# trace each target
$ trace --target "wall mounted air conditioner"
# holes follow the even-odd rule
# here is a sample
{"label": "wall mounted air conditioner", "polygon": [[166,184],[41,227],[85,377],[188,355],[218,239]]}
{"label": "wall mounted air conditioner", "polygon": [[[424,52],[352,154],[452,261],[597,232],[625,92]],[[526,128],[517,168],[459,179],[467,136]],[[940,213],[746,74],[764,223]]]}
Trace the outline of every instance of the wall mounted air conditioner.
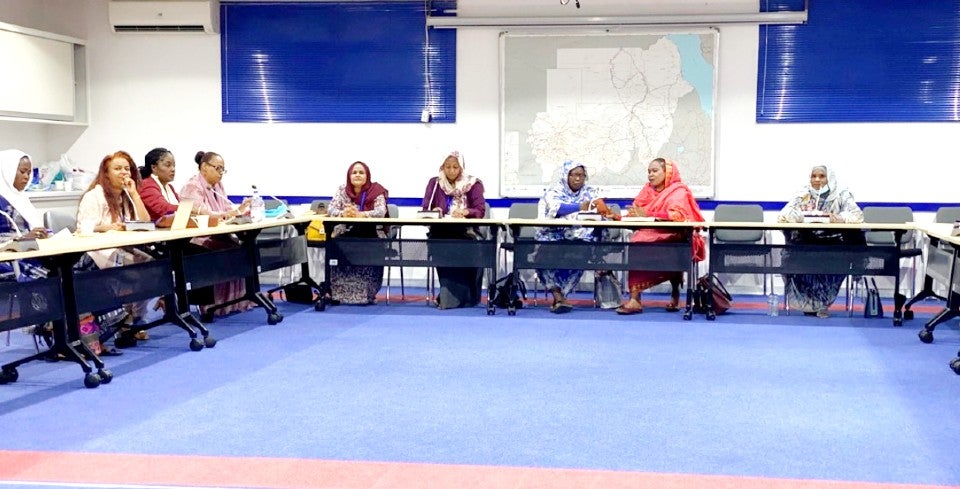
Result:
{"label": "wall mounted air conditioner", "polygon": [[114,32],[197,32],[214,33],[219,32],[219,0],[110,0],[109,5],[109,19]]}

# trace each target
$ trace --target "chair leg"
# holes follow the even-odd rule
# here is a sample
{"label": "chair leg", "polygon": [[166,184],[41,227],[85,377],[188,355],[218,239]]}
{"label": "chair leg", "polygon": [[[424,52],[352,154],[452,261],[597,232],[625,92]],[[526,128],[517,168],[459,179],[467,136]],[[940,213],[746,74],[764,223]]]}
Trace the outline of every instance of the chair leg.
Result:
{"label": "chair leg", "polygon": [[387,266],[387,283],[386,298],[385,302],[388,306],[389,305],[390,299],[390,292],[391,286],[390,288],[391,280],[391,273],[392,267]]}
{"label": "chair leg", "polygon": [[400,276],[401,284],[400,282],[401,292],[401,301],[404,302],[405,300],[405,290],[403,266],[399,267],[400,271]]}

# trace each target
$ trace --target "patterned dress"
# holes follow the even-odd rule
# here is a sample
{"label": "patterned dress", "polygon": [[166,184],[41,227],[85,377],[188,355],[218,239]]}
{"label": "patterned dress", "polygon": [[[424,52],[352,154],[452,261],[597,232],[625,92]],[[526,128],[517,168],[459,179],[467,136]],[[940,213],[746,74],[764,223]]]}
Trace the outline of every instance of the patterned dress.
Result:
{"label": "patterned dress", "polygon": [[[803,222],[805,212],[816,211],[838,215],[844,223],[863,223],[863,214],[850,191],[839,186],[835,174],[824,166],[820,166],[828,176],[827,185],[822,192],[809,186],[803,189],[787,203],[778,216],[778,222]],[[807,274],[784,274],[785,296],[790,308],[809,313],[814,313],[827,310],[837,297],[841,284],[847,275]],[[795,244],[822,244],[841,243],[851,233],[843,234],[834,233],[830,234],[818,232],[809,233],[789,232],[787,236],[787,242]],[[862,240],[862,232],[852,231],[858,235]]]}

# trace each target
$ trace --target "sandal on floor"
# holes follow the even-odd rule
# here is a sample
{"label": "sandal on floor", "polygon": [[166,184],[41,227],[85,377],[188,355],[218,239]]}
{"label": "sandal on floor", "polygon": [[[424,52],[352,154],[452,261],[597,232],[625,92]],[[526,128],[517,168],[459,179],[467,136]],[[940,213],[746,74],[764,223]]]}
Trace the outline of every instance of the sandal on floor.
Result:
{"label": "sandal on floor", "polygon": [[111,356],[122,356],[123,352],[114,348],[108,347],[101,347],[101,350],[98,356],[102,357]]}
{"label": "sandal on floor", "polygon": [[825,310],[821,310],[816,313],[816,317],[823,319],[831,317],[829,311]]}
{"label": "sandal on floor", "polygon": [[553,304],[550,308],[550,312],[557,314],[567,313],[573,311],[573,306],[568,303],[564,301],[558,301]]}
{"label": "sandal on floor", "polygon": [[624,305],[619,306],[621,307],[616,308],[616,313],[620,315],[629,315],[638,314],[643,312],[643,307],[628,307]]}
{"label": "sandal on floor", "polygon": [[146,330],[141,330],[134,333],[134,339],[141,341],[150,340],[149,335]]}

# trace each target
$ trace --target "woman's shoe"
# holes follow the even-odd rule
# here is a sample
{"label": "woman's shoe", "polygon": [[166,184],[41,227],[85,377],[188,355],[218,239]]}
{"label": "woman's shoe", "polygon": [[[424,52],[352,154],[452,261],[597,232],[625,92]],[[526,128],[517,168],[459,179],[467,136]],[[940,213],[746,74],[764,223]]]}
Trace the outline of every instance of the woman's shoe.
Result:
{"label": "woman's shoe", "polygon": [[557,301],[550,307],[550,312],[557,314],[567,313],[573,311],[573,306],[565,301]]}
{"label": "woman's shoe", "polygon": [[825,309],[818,311],[816,314],[817,317],[823,319],[831,317],[830,316],[830,312],[826,309]]}
{"label": "woman's shoe", "polygon": [[638,307],[631,307],[626,305],[628,304],[623,304],[615,310],[617,314],[622,315],[629,315],[638,314],[643,312],[642,306]]}
{"label": "woman's shoe", "polygon": [[143,341],[148,340],[150,339],[149,335],[146,330],[139,330],[141,331],[137,331],[134,335],[134,338],[139,341]]}

